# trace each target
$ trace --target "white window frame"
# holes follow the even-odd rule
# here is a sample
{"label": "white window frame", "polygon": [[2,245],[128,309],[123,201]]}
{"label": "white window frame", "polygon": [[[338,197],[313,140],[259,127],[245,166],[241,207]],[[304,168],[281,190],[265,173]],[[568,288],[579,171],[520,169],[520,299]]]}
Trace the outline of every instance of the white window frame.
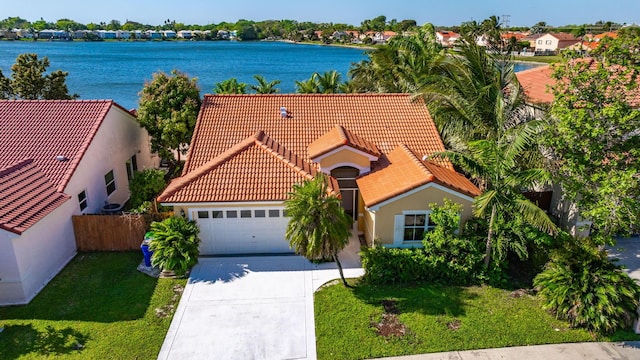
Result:
{"label": "white window frame", "polygon": [[430,224],[430,214],[433,212],[430,210],[405,210],[401,214],[395,215],[394,226],[394,235],[393,244],[397,246],[408,245],[421,245],[423,239],[417,240],[404,240],[405,224],[405,217],[408,215],[425,215],[425,219],[424,232],[429,231],[435,228],[436,225]]}

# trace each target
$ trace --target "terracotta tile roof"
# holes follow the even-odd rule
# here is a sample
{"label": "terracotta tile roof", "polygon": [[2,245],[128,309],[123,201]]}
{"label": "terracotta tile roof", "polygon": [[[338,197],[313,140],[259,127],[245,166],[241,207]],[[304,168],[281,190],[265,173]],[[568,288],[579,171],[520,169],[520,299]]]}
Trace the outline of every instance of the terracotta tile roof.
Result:
{"label": "terracotta tile roof", "polygon": [[573,41],[578,42],[581,40],[580,39],[571,34],[567,33],[549,33],[549,35],[550,35],[561,41]]}
{"label": "terracotta tile roof", "polygon": [[550,90],[550,86],[556,83],[552,76],[553,70],[549,65],[545,65],[515,73],[529,102],[537,104],[546,103],[551,103],[554,99],[554,97]]}
{"label": "terracotta tile roof", "polygon": [[[183,175],[196,169],[258,131],[262,130],[276,141],[302,159],[309,161],[308,146],[338,125],[376,145],[381,153],[388,153],[401,143],[405,144],[415,153],[421,156],[444,150],[444,145],[425,105],[421,98],[414,99],[411,94],[277,94],[273,95],[246,94],[242,95],[205,95],[192,140]],[[279,111],[284,106],[289,115],[284,119]]]}
{"label": "terracotta tile roof", "polygon": [[[556,84],[555,79],[552,78],[553,68],[547,65],[515,73],[529,101],[533,103],[553,103],[554,97],[549,88]],[[635,108],[640,108],[640,88],[627,91],[627,98],[630,105]],[[589,63],[589,67],[595,69],[598,63],[594,59],[588,58],[575,60]],[[640,79],[638,81],[640,86]]]}
{"label": "terracotta tile roof", "polygon": [[421,161],[406,145],[402,144],[386,156],[389,163],[379,169],[357,179],[358,187],[366,206],[373,206],[387,200],[423,185],[430,183],[436,183],[461,193],[474,197],[480,194],[480,190],[465,177],[451,169],[445,168],[434,163]]}
{"label": "terracotta tile roof", "polygon": [[[94,100],[90,101],[72,100],[0,100],[0,142],[2,149],[0,156],[0,168],[8,167],[26,158],[33,159],[34,163],[57,189],[62,192],[109,110],[116,103],[108,100]],[[55,160],[59,155],[68,159],[63,161]]]}
{"label": "terracotta tile roof", "polygon": [[313,159],[318,157],[343,146],[348,146],[361,151],[367,153],[376,157],[380,157],[381,153],[376,145],[362,138],[340,125],[336,125],[336,126],[313,142],[308,147],[308,152],[309,158]]}
{"label": "terracotta tile roof", "polygon": [[[218,156],[183,176],[173,180],[157,201],[168,203],[195,202],[232,202],[255,201],[281,201],[286,199],[292,185],[314,177],[319,172],[317,168],[288,150],[261,131],[240,142]],[[330,188],[335,192],[339,191],[336,179],[331,178]]]}
{"label": "terracotta tile roof", "polygon": [[36,165],[32,159],[26,159],[6,167],[0,167],[0,228],[18,234],[23,232],[68,200],[69,196],[57,191],[56,187]]}
{"label": "terracotta tile roof", "polygon": [[606,37],[613,39],[616,39],[618,36],[617,32],[604,32],[606,33],[599,34],[594,36],[595,39],[598,39],[598,41]]}

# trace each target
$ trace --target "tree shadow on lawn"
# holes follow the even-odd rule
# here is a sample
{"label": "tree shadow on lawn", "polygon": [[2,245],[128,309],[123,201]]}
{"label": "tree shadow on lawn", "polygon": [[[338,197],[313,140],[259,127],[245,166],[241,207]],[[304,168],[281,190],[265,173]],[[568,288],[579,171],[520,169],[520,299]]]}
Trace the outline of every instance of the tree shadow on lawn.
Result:
{"label": "tree shadow on lawn", "polygon": [[44,357],[57,356],[74,353],[80,353],[89,339],[90,341],[90,335],[82,333],[69,327],[58,329],[51,326],[47,326],[44,331],[40,331],[29,324],[30,325],[12,325],[6,326],[0,336],[0,353],[3,359],[17,359],[24,355],[33,354],[37,354]]}
{"label": "tree shadow on lawn", "polygon": [[465,307],[468,301],[477,298],[478,295],[462,287],[448,287],[436,285],[409,285],[401,287],[395,286],[383,286],[369,285],[365,283],[360,283],[353,288],[353,294],[359,299],[369,304],[382,306],[382,300],[395,299],[397,308],[400,313],[404,313],[415,312],[427,315],[446,315],[456,317],[465,315]]}
{"label": "tree shadow on lawn", "polygon": [[0,308],[0,318],[7,319],[77,320],[107,323],[144,318],[158,281],[136,270],[143,256],[137,253],[79,253],[28,305]]}

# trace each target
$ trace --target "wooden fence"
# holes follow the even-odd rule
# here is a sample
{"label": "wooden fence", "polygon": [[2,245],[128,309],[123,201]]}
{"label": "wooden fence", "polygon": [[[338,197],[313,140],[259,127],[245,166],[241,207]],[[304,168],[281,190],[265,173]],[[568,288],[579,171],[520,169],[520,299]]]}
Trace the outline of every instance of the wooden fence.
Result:
{"label": "wooden fence", "polygon": [[162,213],[158,214],[130,215],[85,215],[73,216],[72,219],[78,251],[123,251],[138,250],[146,232],[153,221],[160,221],[165,218],[169,217],[172,213]]}

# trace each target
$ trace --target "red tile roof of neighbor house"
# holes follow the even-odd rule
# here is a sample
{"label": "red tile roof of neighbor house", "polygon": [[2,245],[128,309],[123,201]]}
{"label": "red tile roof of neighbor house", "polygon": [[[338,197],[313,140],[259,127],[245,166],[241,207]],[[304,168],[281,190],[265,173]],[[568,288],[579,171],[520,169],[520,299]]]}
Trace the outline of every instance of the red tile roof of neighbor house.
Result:
{"label": "red tile roof of neighbor house", "polygon": [[[259,131],[193,171],[173,181],[157,200],[170,203],[193,202],[265,201],[280,201],[285,200],[293,185],[313,178],[319,171],[316,167],[285,148],[261,131]],[[330,189],[338,189],[337,181],[331,178]]]}
{"label": "red tile roof of neighbor house", "polygon": [[6,230],[19,235],[70,198],[68,195],[56,191],[56,187],[36,165],[31,158],[0,169],[0,229]]}
{"label": "red tile roof of neighbor house", "polygon": [[581,41],[580,39],[571,34],[567,33],[549,33],[549,35],[550,35],[561,41],[573,41],[577,42]]}
{"label": "red tile roof of neighbor house", "polygon": [[308,152],[309,158],[313,159],[339,148],[343,146],[347,146],[361,151],[376,157],[380,157],[381,154],[376,145],[362,138],[341,126],[337,124],[334,128],[313,142],[308,147]]}
{"label": "red tile roof of neighbor house", "polygon": [[[532,103],[550,103],[555,99],[550,89],[556,82],[552,76],[553,70],[552,66],[547,65],[515,73],[528,99]],[[630,106],[636,108],[640,107],[640,87],[627,91],[627,100]],[[575,60],[589,63],[590,68],[594,69],[599,64],[595,59],[589,58]],[[615,65],[611,68],[620,68],[620,66]],[[638,85],[640,86],[640,79],[638,79]]]}
{"label": "red tile roof of neighbor house", "polygon": [[69,198],[64,192],[65,188],[111,107],[115,105],[126,111],[111,100],[0,100],[0,143],[2,147],[0,154],[0,167],[2,175],[0,182],[0,228],[19,234],[43,218]]}
{"label": "red tile roof of neighbor house", "polygon": [[[410,94],[317,94],[263,95],[251,94],[247,95],[207,95],[203,102],[182,177],[173,181],[158,200],[167,203],[213,202],[281,201],[285,199],[293,184],[314,176],[319,171],[311,159],[346,144],[372,155],[381,156],[380,160],[372,164],[374,171],[397,163],[384,156],[400,145],[416,158],[444,150],[444,145],[422,99],[414,99]],[[426,164],[432,177],[428,179],[465,194],[476,194],[477,188],[454,171],[450,163],[443,160],[442,165]],[[396,196],[398,187],[367,187],[385,199]],[[372,174],[392,174],[395,167],[386,172]],[[332,189],[338,189],[337,183],[332,179]],[[426,181],[423,172],[419,181]]]}
{"label": "red tile roof of neighbor house", "polygon": [[405,144],[401,144],[387,156],[388,165],[357,179],[358,187],[366,206],[372,206],[429,183],[435,183],[472,197],[479,195],[480,191],[475,185],[461,174],[430,161],[421,161]]}
{"label": "red tile roof of neighbor house", "polygon": [[0,142],[2,149],[0,156],[0,168],[8,167],[26,158],[33,159],[34,163],[56,187],[59,192],[63,191],[81,159],[109,110],[115,103],[109,100],[95,100],[89,101],[71,100],[0,100]]}

